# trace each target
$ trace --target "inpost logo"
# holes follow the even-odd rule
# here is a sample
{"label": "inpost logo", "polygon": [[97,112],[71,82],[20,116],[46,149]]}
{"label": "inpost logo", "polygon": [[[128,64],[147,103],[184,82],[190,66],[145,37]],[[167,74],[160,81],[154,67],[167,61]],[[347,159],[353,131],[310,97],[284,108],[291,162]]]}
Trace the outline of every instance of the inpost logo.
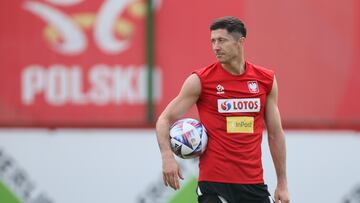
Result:
{"label": "inpost logo", "polygon": [[[128,49],[131,44],[131,38],[136,30],[136,26],[132,19],[144,19],[146,8],[145,0],[106,0],[99,6],[98,11],[82,12],[65,12],[64,9],[74,7],[80,4],[85,4],[85,0],[48,0],[44,2],[33,0],[28,0],[23,5],[24,9],[30,12],[43,20],[46,24],[42,32],[45,40],[55,51],[65,55],[77,55],[82,53],[87,49],[89,40],[87,37],[86,32],[92,33],[93,40],[98,48],[103,52],[107,54],[118,54]],[[155,5],[159,5],[161,1],[157,1]]]}

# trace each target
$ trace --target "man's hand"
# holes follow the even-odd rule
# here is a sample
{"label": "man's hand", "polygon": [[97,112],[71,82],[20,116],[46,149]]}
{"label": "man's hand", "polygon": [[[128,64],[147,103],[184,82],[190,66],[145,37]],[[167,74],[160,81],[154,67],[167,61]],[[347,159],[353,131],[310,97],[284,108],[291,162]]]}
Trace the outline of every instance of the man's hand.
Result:
{"label": "man's hand", "polygon": [[276,203],[288,203],[290,202],[290,198],[289,193],[287,187],[287,186],[278,185],[275,191],[275,196],[274,194],[275,202]]}
{"label": "man's hand", "polygon": [[172,156],[164,158],[163,159],[163,178],[165,186],[169,186],[173,188],[174,190],[178,190],[180,188],[179,179],[184,179],[181,174],[180,171],[180,169],[174,157]]}

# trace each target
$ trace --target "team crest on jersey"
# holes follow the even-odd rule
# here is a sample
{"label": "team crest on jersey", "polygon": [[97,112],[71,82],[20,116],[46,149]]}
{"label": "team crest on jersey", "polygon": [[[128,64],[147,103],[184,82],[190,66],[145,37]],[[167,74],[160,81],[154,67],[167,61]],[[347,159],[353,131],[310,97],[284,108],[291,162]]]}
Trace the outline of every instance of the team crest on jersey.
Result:
{"label": "team crest on jersey", "polygon": [[224,94],[225,92],[224,91],[224,87],[222,85],[218,84],[216,88],[217,92],[217,94]]}
{"label": "team crest on jersey", "polygon": [[259,87],[257,81],[248,81],[248,88],[251,93],[258,93],[259,91]]}

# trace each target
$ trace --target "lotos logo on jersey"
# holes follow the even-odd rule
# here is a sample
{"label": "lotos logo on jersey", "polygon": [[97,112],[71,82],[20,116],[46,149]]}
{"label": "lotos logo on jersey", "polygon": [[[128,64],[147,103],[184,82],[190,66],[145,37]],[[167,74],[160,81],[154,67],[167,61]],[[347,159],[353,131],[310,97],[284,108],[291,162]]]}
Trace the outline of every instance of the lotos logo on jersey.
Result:
{"label": "lotos logo on jersey", "polygon": [[225,101],[220,104],[221,105],[221,109],[224,111],[226,111],[230,110],[232,105],[229,103],[231,102]]}
{"label": "lotos logo on jersey", "polygon": [[221,113],[227,113],[246,112],[260,112],[260,106],[261,106],[260,102],[260,98],[245,98],[243,99],[218,99],[218,112]]}

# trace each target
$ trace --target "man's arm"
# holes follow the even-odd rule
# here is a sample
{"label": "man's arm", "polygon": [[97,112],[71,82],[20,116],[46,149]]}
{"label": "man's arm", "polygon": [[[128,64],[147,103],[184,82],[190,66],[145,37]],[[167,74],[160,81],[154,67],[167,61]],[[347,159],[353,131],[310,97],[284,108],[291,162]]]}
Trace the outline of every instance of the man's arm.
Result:
{"label": "man's arm", "polygon": [[163,178],[165,186],[169,186],[176,190],[180,188],[179,182],[179,178],[183,179],[176,161],[170,147],[169,131],[172,123],[179,119],[188,111],[191,106],[195,104],[199,97],[201,90],[201,85],[199,77],[194,73],[187,78],[182,87],[178,96],[173,99],[168,105],[159,117],[156,124],[156,130],[157,138],[161,154],[162,160]]}
{"label": "man's arm", "polygon": [[286,148],[284,132],[282,128],[280,115],[277,103],[278,99],[278,89],[276,79],[274,78],[272,90],[267,97],[267,101],[265,109],[265,120],[267,128],[268,134],[269,146],[271,154],[275,168],[277,176],[277,186],[275,192],[274,198],[276,203],[279,203],[279,199],[282,203],[286,203],[290,202],[289,197],[287,182],[286,169]]}

